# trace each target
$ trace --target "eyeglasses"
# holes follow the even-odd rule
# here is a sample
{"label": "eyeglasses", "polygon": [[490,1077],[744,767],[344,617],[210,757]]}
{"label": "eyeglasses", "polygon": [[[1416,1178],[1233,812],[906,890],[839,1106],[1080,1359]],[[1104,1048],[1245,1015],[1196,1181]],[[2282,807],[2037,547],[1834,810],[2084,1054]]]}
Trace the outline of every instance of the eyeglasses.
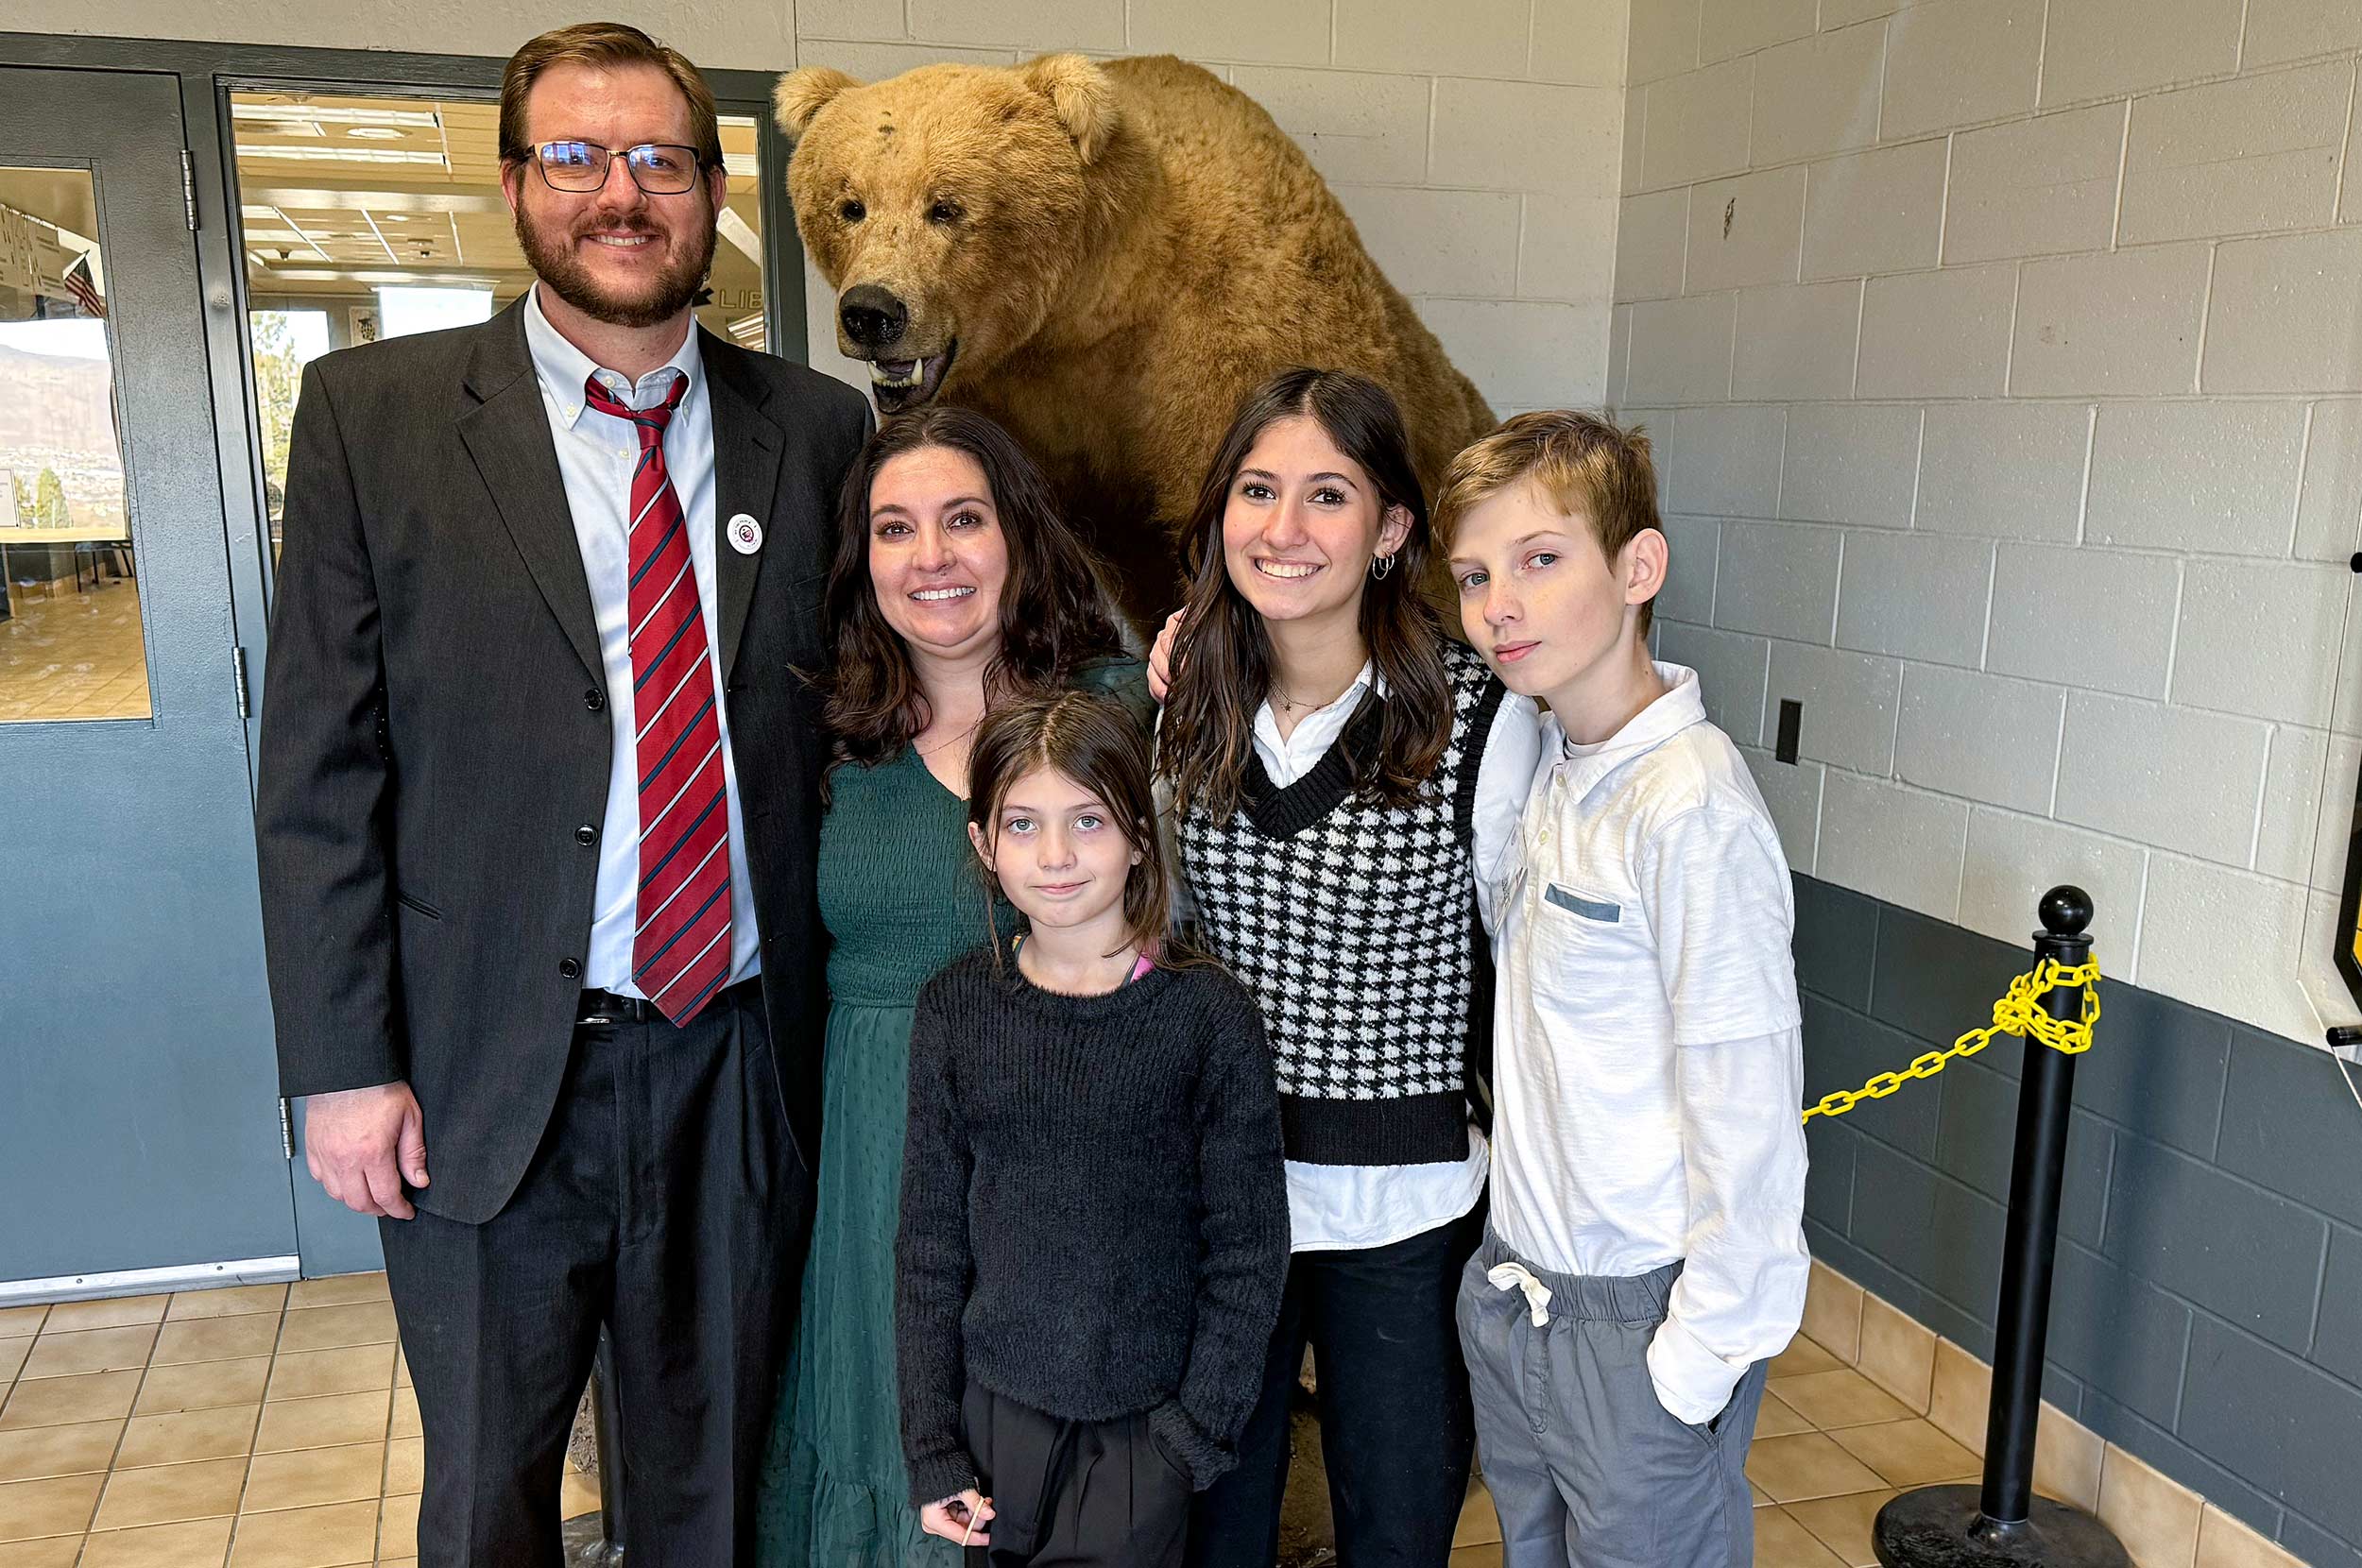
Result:
{"label": "eyeglasses", "polygon": [[644,194],[655,195],[681,194],[695,188],[701,168],[697,148],[682,145],[644,144],[618,150],[577,140],[547,142],[534,148],[534,161],[551,189],[574,193],[593,192],[605,186],[613,156],[622,155],[631,179]]}

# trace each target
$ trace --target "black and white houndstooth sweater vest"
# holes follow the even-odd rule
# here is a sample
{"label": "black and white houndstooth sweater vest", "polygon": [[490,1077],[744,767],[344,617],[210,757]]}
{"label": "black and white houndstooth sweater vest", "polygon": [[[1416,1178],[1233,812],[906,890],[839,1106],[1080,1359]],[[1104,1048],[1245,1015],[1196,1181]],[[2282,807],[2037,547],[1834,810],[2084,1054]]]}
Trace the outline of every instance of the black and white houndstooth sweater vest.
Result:
{"label": "black and white houndstooth sweater vest", "polygon": [[1351,758],[1377,743],[1383,701],[1367,694],[1336,744],[1294,785],[1275,790],[1258,758],[1250,757],[1239,811],[1222,824],[1195,806],[1178,823],[1179,848],[1199,910],[1201,942],[1244,981],[1262,1008],[1275,1056],[1288,1158],[1328,1165],[1402,1165],[1465,1159],[1477,935],[1470,826],[1481,751],[1505,690],[1474,652],[1447,640],[1443,651],[1454,706],[1452,737],[1422,802],[1395,809],[1357,797],[1351,790]]}

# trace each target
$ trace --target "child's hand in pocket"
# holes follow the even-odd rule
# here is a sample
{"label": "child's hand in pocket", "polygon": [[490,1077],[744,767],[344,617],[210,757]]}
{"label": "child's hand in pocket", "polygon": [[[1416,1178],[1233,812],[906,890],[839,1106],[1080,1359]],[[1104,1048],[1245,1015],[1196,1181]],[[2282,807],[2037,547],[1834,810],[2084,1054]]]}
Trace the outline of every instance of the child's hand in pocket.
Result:
{"label": "child's hand in pocket", "polygon": [[984,1546],[990,1544],[984,1525],[995,1516],[991,1502],[972,1488],[948,1499],[921,1508],[921,1525],[926,1532],[967,1545]]}

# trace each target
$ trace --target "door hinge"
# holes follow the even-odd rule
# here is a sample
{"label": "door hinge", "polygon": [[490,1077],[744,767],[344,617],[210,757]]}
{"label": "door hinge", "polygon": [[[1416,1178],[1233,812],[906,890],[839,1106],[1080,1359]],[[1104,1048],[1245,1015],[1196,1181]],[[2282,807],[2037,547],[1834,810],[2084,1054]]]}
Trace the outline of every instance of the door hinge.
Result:
{"label": "door hinge", "polygon": [[250,717],[250,694],[246,653],[242,645],[233,645],[233,668],[238,716],[244,719]]}
{"label": "door hinge", "polygon": [[193,232],[198,228],[195,199],[193,162],[192,154],[184,147],[180,153],[183,176],[184,207],[187,228]]}
{"label": "door hinge", "polygon": [[279,1121],[282,1144],[282,1157],[291,1161],[294,1153],[292,1135],[290,1102],[286,1098],[278,1099]]}

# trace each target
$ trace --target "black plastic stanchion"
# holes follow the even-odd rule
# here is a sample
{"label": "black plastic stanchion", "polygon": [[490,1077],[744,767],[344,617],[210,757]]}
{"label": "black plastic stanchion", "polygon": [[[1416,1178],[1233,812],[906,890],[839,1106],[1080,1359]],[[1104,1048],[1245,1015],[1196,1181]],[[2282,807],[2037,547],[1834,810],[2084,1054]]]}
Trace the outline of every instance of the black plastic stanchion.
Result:
{"label": "black plastic stanchion", "polygon": [[[1959,1485],[1917,1489],[1891,1499],[1877,1514],[1872,1538],[1878,1562],[1889,1568],[2130,1568],[2131,1559],[2110,1530],[2086,1512],[2031,1492],[2059,1209],[2076,1058],[2029,1040],[2025,1049],[1996,1321],[1995,1349],[1982,1488]],[[2061,885],[2043,895],[2038,912],[2043,929],[2033,936],[2036,959],[2080,965],[2090,955],[2091,899],[2080,888]],[[2045,994],[2041,1004],[2052,1017],[2068,1021],[2080,1016],[2081,987],[2060,987]]]}
{"label": "black plastic stanchion", "polygon": [[563,1527],[563,1559],[568,1568],[612,1568],[625,1562],[625,1464],[621,1442],[621,1423],[614,1389],[611,1351],[606,1331],[602,1328],[591,1386],[594,1443],[597,1457],[601,1505],[598,1513],[569,1522]]}

